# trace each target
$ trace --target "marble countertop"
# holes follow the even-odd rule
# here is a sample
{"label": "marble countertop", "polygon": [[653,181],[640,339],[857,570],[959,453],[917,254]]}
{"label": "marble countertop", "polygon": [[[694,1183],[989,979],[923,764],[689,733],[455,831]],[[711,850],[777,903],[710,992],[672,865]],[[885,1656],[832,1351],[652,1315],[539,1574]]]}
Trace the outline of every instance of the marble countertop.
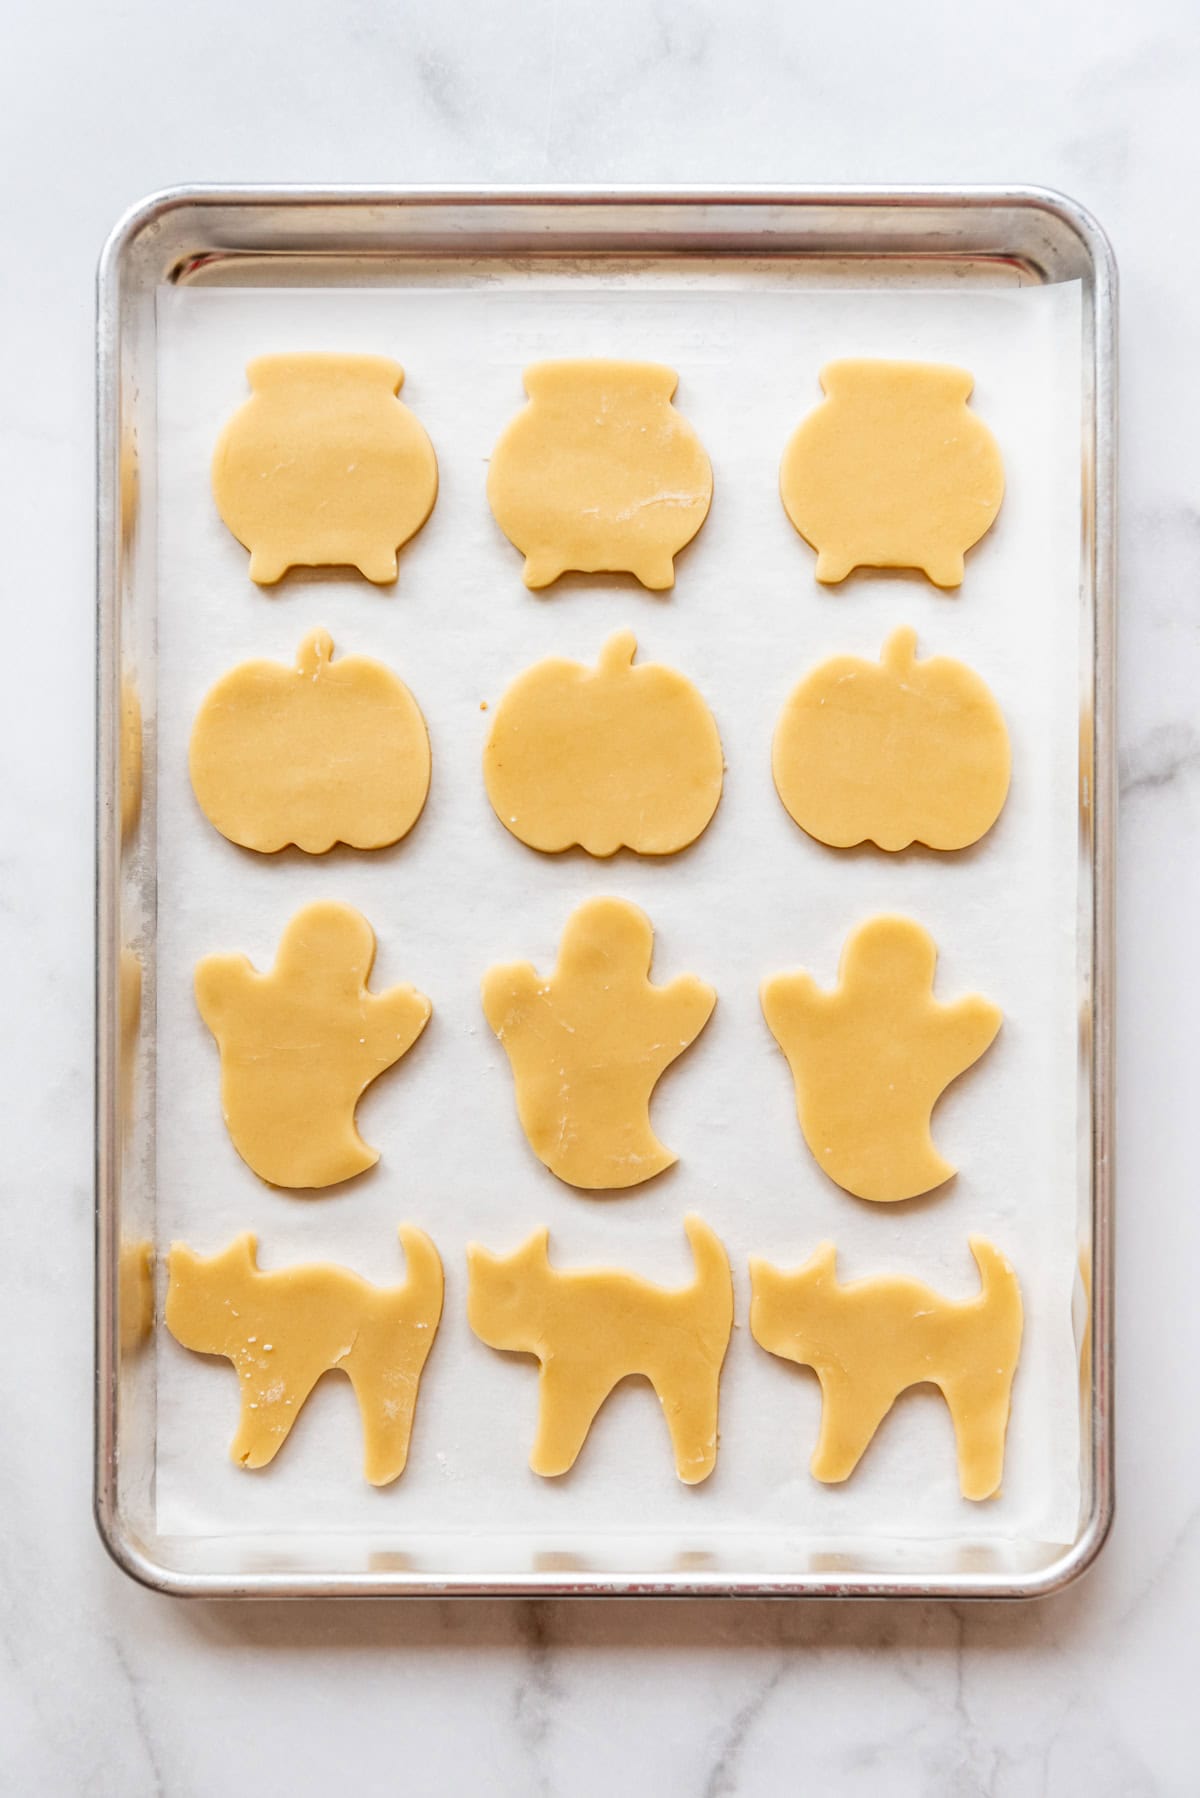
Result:
{"label": "marble countertop", "polygon": [[[0,1364],[0,1789],[22,1794],[285,1793],[708,1794],[1149,1794],[1197,1790],[1192,1637],[1200,1582],[1200,1449],[1194,1392],[1200,1353],[1200,1208],[1192,1191],[1200,977],[1200,350],[1195,346],[1200,243],[1185,206],[1200,168],[1200,36],[1191,0],[1106,9],[1065,0],[972,13],[932,0],[850,0],[818,11],[759,0],[584,6],[569,0],[447,0],[442,6],[215,0],[185,11],[135,0],[114,9],[70,3],[7,14],[0,127],[6,267],[0,298],[7,362],[0,411],[6,550],[4,601],[11,684],[0,712],[0,943],[6,999],[0,1045],[6,1229],[0,1288],[8,1350]],[[1026,181],[1060,187],[1089,205],[1111,234],[1122,268],[1122,474],[1118,1523],[1096,1569],[1071,1591],[1035,1605],[619,1604],[238,1605],[170,1602],[136,1588],[106,1560],[90,1521],[93,267],[108,225],[133,198],[172,181]]]}

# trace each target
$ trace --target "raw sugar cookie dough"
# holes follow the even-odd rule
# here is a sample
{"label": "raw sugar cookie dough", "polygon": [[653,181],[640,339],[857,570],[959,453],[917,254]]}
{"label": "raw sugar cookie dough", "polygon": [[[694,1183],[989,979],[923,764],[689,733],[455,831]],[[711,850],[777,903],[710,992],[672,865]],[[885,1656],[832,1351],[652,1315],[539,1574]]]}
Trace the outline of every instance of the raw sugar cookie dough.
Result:
{"label": "raw sugar cookie dough", "polygon": [[821,990],[808,973],[781,974],[762,983],[761,1002],[766,1021],[788,1060],[795,1086],[798,1119],[808,1146],[823,1170],[843,1189],[862,1199],[888,1203],[911,1198],[942,1185],[956,1170],[935,1150],[930,1129],[931,1110],[945,1088],[986,1052],[1001,1026],[1001,1009],[977,994],[944,1005],[932,996],[937,950],[930,933],[908,918],[880,914],[857,928],[845,941],[834,991]]}
{"label": "raw sugar cookie dough", "polygon": [[171,1333],[186,1349],[230,1360],[239,1378],[240,1417],[229,1458],[251,1470],[268,1465],[279,1451],[318,1380],[330,1369],[345,1372],[353,1387],[364,1427],[364,1475],[374,1486],[392,1483],[405,1468],[420,1379],[440,1322],[443,1297],[443,1268],[433,1243],[420,1229],[401,1225],[399,1232],[407,1266],[404,1284],[383,1289],[340,1266],[310,1264],[263,1272],[257,1266],[257,1238],[245,1232],[220,1253],[204,1258],[180,1242],[170,1249],[165,1320]]}
{"label": "raw sugar cookie dough", "polygon": [[967,370],[941,364],[849,358],[828,364],[819,373],[826,400],[799,425],[785,449],[780,472],[780,494],[794,528],[818,551],[816,578],[824,583],[840,583],[857,566],[920,569],[938,587],[955,588],[963,582],[964,552],[980,539],[996,519],[1005,487],[1000,450],[990,430],[966,405],[975,382]]}
{"label": "raw sugar cookie dough", "polygon": [[546,361],[526,368],[523,381],[530,402],[505,429],[492,454],[487,483],[488,501],[501,530],[525,557],[524,580],[529,589],[545,588],[567,571],[631,573],[648,590],[665,590],[674,586],[674,556],[697,534],[707,516],[712,494],[712,467],[695,431],[671,404],[679,379],[674,370],[660,364],[598,359]]}
{"label": "raw sugar cookie dough", "polygon": [[954,1422],[961,1496],[976,1501],[994,1496],[1001,1484],[1011,1390],[1022,1339],[1023,1309],[1017,1277],[1006,1258],[982,1237],[968,1242],[982,1281],[978,1295],[964,1301],[949,1300],[909,1277],[887,1276],[838,1284],[835,1245],[824,1242],[803,1267],[788,1273],[752,1256],[751,1334],[769,1352],[817,1371],[822,1393],[821,1425],[810,1471],[821,1482],[840,1483],[849,1477],[901,1391],[928,1381],[941,1390]]}
{"label": "raw sugar cookie dough", "polygon": [[220,516],[236,538],[251,551],[250,579],[264,586],[279,581],[290,567],[353,566],[375,584],[391,583],[398,576],[397,550],[419,530],[433,509],[438,487],[437,461],[427,433],[411,411],[396,397],[405,378],[401,364],[383,356],[313,352],[260,356],[246,367],[253,396],[233,415],[219,437],[212,464],[212,488]]}
{"label": "raw sugar cookie dough", "polygon": [[817,665],[796,686],[783,708],[773,739],[772,772],[779,797],[794,821],[813,838],[839,849],[870,840],[886,851],[898,851],[917,841],[939,851],[959,850],[981,839],[996,821],[1007,797],[1011,764],[1009,738],[1001,711],[985,682],[964,663],[942,656],[916,661],[916,631],[902,625],[885,642],[880,663],[842,654]]}
{"label": "raw sugar cookie dough", "polygon": [[511,1063],[519,1119],[527,1140],[541,1161],[563,1182],[590,1191],[618,1190],[641,1184],[679,1159],[656,1138],[649,1121],[649,1101],[660,1075],[701,1033],[716,1003],[716,992],[690,973],[659,987],[649,981],[654,932],[648,918],[634,904],[615,898],[595,898],[578,907],[568,919],[554,972],[545,978],[528,962],[493,966],[481,984],[484,1012]]}
{"label": "raw sugar cookie dough", "polygon": [[297,911],[286,927],[273,968],[263,975],[241,954],[212,954],[200,962],[195,973],[196,1006],[220,1048],[222,1112],[234,1146],[253,1171],[270,1184],[291,1189],[319,1189],[342,1182],[376,1164],[380,1153],[363,1142],[355,1125],[355,1108],[367,1085],[405,1055],[423,1031],[433,1007],[413,986],[395,986],[378,995],[366,988],[375,954],[375,934],[365,918],[348,905],[323,900]]}
{"label": "raw sugar cookie dough", "polygon": [[231,842],[267,854],[292,844],[311,854],[323,854],[339,841],[363,850],[396,843],[412,829],[424,806],[429,787],[431,760],[426,722],[411,692],[391,670],[366,656],[350,655],[333,661],[333,643],[328,631],[317,629],[302,640],[294,667],[262,659],[235,666],[210,689],[197,713],[189,748],[189,770],[196,799],[209,821]]}
{"label": "raw sugar cookie dough", "polygon": [[510,832],[533,849],[554,853],[578,844],[593,856],[607,857],[623,846],[645,855],[671,855],[694,841],[707,827],[720,800],[724,759],[716,724],[699,692],[681,673],[657,663],[634,664],[636,637],[626,629],[608,639],[595,668],[559,657],[543,660],[516,677],[499,702],[484,753],[484,779],[493,811]]}
{"label": "raw sugar cookie dough", "polygon": [[132,838],[140,817],[143,792],[143,726],[141,708],[136,681],[130,673],[122,677],[119,747],[120,834],[123,845]]}
{"label": "raw sugar cookie dough", "polygon": [[119,1350],[122,1357],[130,1356],[150,1335],[154,1319],[154,1250],[149,1238],[121,1241],[118,1256],[117,1297]]}
{"label": "raw sugar cookie dough", "polygon": [[538,1428],[529,1466],[541,1476],[558,1476],[574,1465],[598,1411],[616,1385],[629,1375],[641,1375],[653,1385],[671,1436],[677,1477],[686,1484],[700,1483],[712,1472],[717,1456],[719,1380],[733,1322],[733,1293],[728,1257],[719,1239],[699,1217],[689,1215],[684,1221],[696,1268],[693,1283],[680,1289],[664,1289],[618,1269],[557,1270],[548,1263],[548,1230],[540,1230],[511,1255],[499,1258],[475,1243],[468,1246],[468,1317],[474,1333],[491,1348],[534,1355],[540,1363]]}

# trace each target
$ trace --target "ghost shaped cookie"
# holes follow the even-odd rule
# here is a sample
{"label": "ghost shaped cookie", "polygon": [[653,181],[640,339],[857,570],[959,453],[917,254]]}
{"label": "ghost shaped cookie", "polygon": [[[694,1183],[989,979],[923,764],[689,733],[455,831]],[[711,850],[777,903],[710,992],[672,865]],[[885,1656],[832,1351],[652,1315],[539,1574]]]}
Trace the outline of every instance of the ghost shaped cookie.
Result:
{"label": "ghost shaped cookie", "polygon": [[292,843],[310,854],[322,854],[339,841],[364,850],[396,843],[410,831],[422,811],[429,788],[431,759],[426,723],[409,689],[389,668],[365,656],[334,658],[330,633],[316,629],[302,640],[294,667],[262,659],[239,664],[218,680],[205,697],[193,726],[189,754],[190,779],[198,802],[211,823],[233,843],[267,854]]}
{"label": "ghost shaped cookie", "polygon": [[695,840],[707,826],[720,799],[724,758],[715,722],[698,690],[676,670],[652,663],[633,666],[637,643],[632,631],[620,631],[607,641],[595,668],[557,657],[538,662],[513,681],[499,703],[484,753],[485,784],[495,814],[513,835],[535,849],[555,853],[576,844],[602,858],[625,846],[643,855],[671,855]]}
{"label": "ghost shaped cookie", "polygon": [[698,1036],[712,1013],[717,994],[691,973],[660,987],[649,980],[654,935],[649,919],[634,905],[616,898],[596,898],[581,904],[568,920],[553,973],[543,978],[529,962],[492,966],[482,982],[483,1010],[511,1063],[519,1118],[527,1140],[541,1161],[565,1183],[590,1191],[618,1190],[640,1184],[674,1163],[678,1157],[656,1138],[649,1121],[650,1097],[661,1074]]}
{"label": "ghost shaped cookie", "polygon": [[488,500],[499,527],[525,557],[524,580],[531,590],[548,586],[566,571],[632,573],[644,587],[658,591],[674,586],[674,556],[697,534],[707,515],[712,495],[712,466],[694,430],[671,404],[679,379],[674,370],[659,364],[597,359],[540,362],[525,369],[524,384],[530,402],[505,429],[492,454],[487,483]]}
{"label": "ghost shaped cookie", "polygon": [[277,583],[291,566],[352,566],[374,583],[391,583],[398,575],[397,551],[427,521],[437,495],[437,463],[429,437],[412,412],[397,397],[405,376],[401,364],[382,356],[312,352],[261,356],[247,366],[251,396],[224,427],[213,455],[212,486],[219,514],[234,536],[251,551],[249,577],[260,585]]}
{"label": "ghost shaped cookie", "polygon": [[808,1146],[821,1167],[842,1188],[858,1197],[884,1203],[905,1200],[938,1187],[956,1171],[935,1149],[930,1130],[931,1111],[945,1088],[987,1051],[1003,1020],[999,1008],[977,994],[943,1005],[932,993],[937,950],[931,936],[912,919],[881,914],[860,925],[845,941],[835,990],[823,992],[808,973],[782,974],[763,982],[760,1002],[768,1025],[787,1058],[795,1085],[798,1118]]}
{"label": "ghost shaped cookie", "polygon": [[971,373],[951,365],[851,358],[826,365],[819,376],[826,399],[798,427],[785,449],[780,470],[780,494],[794,528],[817,550],[816,579],[839,584],[856,567],[920,569],[938,587],[955,588],[963,582],[964,552],[980,539],[996,519],[1005,487],[1000,450],[989,428],[966,406],[974,384]]}
{"label": "ghost shaped cookie", "polygon": [[976,842],[994,825],[1007,797],[1011,762],[1008,734],[1000,709],[984,681],[965,664],[947,657],[915,658],[916,632],[902,625],[887,639],[880,663],[842,654],[812,668],[788,698],[773,736],[772,769],[778,795],[794,821],[813,838],[839,849],[869,840],[890,852],[917,841],[939,851],[957,850]]}
{"label": "ghost shaped cookie", "polygon": [[214,954],[199,962],[195,976],[196,1005],[221,1050],[221,1109],[234,1146],[253,1171],[270,1184],[291,1189],[319,1189],[344,1181],[372,1166],[380,1156],[359,1137],[354,1118],[356,1105],[367,1085],[406,1054],[423,1030],[432,1010],[429,1000],[410,986],[397,986],[377,995],[366,988],[375,954],[375,936],[367,920],[348,905],[323,900],[297,911],[287,926],[272,970],[259,974],[243,954]]}

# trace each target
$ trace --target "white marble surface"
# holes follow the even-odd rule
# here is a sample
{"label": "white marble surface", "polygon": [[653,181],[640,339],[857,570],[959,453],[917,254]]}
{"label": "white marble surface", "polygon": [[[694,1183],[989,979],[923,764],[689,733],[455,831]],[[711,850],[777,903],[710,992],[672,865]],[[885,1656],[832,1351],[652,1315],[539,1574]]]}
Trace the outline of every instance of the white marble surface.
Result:
{"label": "white marble surface", "polygon": [[[0,417],[7,690],[0,711],[0,941],[5,997],[0,1053],[5,1241],[0,1263],[0,1791],[25,1794],[385,1793],[609,1794],[1135,1794],[1197,1791],[1193,1634],[1200,1575],[1200,1451],[1194,1394],[1200,1351],[1200,1209],[1193,1191],[1200,864],[1200,459],[1194,187],[1200,168],[1200,35],[1192,0],[1106,8],[1065,0],[990,9],[846,0],[837,5],[568,3],[318,4],[317,0],[53,7],[20,0],[0,20],[0,209],[6,254],[0,305],[7,354]],[[139,1591],[106,1562],[89,1520],[91,1083],[92,269],[115,214],[147,188],[181,180],[1028,180],[1060,186],[1090,204],[1112,234],[1123,269],[1122,702],[1119,1522],[1097,1569],[1073,1591],[1037,1606],[180,1606]]]}

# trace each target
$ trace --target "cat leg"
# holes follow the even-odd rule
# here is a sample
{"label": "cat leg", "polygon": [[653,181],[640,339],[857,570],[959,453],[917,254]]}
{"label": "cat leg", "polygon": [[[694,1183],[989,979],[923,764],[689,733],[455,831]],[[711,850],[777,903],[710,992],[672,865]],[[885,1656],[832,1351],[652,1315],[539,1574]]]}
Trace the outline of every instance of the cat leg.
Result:
{"label": "cat leg", "polygon": [[364,1436],[364,1475],[369,1482],[378,1486],[389,1484],[401,1474],[406,1464],[421,1370],[421,1366],[399,1360],[379,1370],[366,1370],[349,1361],[343,1365],[353,1387],[360,1411]]}
{"label": "cat leg", "polygon": [[267,1465],[282,1447],[311,1391],[326,1368],[325,1360],[298,1368],[290,1367],[286,1377],[275,1372],[264,1355],[257,1358],[267,1365],[238,1368],[241,1393],[241,1409],[238,1429],[230,1448],[230,1460],[251,1469]]}
{"label": "cat leg", "polygon": [[654,1379],[655,1391],[659,1397],[671,1436],[677,1476],[685,1484],[699,1484],[713,1471],[717,1454],[719,1369],[711,1375],[689,1381],[686,1390],[672,1390],[668,1379]]}
{"label": "cat leg", "polygon": [[955,1428],[960,1489],[964,1498],[977,1501],[989,1498],[998,1490],[1002,1478],[1011,1378],[1010,1374],[1002,1380],[962,1380],[943,1389]]}
{"label": "cat leg", "polygon": [[596,1414],[613,1387],[612,1375],[558,1360],[542,1368],[539,1383],[539,1413],[537,1434],[530,1460],[531,1470],[544,1476],[555,1476],[566,1472],[574,1463],[584,1443]]}
{"label": "cat leg", "polygon": [[813,1476],[824,1483],[839,1483],[849,1477],[896,1399],[895,1387],[861,1379],[848,1379],[844,1375],[822,1371],[820,1377],[822,1392],[821,1422],[818,1439],[810,1465]]}

